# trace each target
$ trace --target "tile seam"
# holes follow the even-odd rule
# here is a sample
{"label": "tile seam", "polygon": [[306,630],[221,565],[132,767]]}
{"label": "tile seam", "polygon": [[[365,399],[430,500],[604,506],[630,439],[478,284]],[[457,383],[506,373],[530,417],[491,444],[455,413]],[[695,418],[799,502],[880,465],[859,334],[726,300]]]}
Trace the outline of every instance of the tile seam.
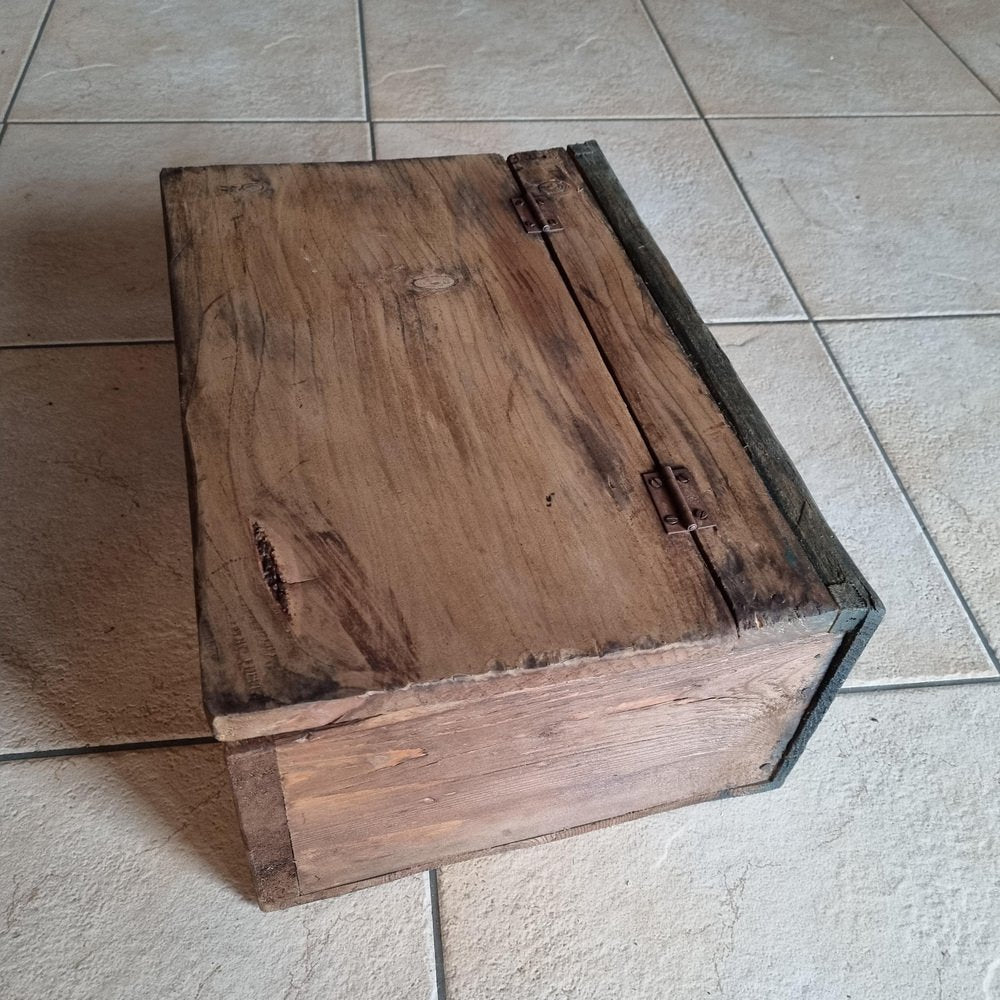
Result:
{"label": "tile seam", "polygon": [[6,132],[12,112],[31,63],[39,45],[56,0],[49,0],[45,10],[38,24],[35,35],[29,48],[9,98],[3,109],[3,116],[0,122],[0,144]]}
{"label": "tile seam", "polygon": [[101,754],[166,749],[213,744],[217,742],[213,736],[202,736],[198,737],[181,737],[173,739],[138,741],[96,745],[86,745],[0,753],[0,764],[6,763]]}
{"label": "tile seam", "polygon": [[1000,104],[1000,96],[966,60],[931,24],[908,0],[902,0],[903,4],[911,13],[954,57],[967,71],[990,95],[996,101]]}
{"label": "tile seam", "polygon": [[446,1000],[446,984],[443,947],[443,932],[440,911],[439,873],[437,869],[430,869],[427,873],[431,914],[432,942],[436,1000]]}
{"label": "tile seam", "polygon": [[358,0],[356,5],[358,24],[359,52],[363,94],[363,107],[368,134],[369,154],[371,161],[376,159],[376,145],[374,124],[371,112],[371,90],[369,78],[367,43],[364,21],[364,9],[363,0]]}

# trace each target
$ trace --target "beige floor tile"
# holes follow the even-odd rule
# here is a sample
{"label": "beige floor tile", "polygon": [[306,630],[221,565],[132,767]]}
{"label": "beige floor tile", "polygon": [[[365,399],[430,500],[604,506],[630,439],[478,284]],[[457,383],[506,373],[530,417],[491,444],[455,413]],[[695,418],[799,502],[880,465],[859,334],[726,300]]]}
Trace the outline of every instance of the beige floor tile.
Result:
{"label": "beige floor tile", "polygon": [[1000,200],[994,196],[1000,184],[1000,117],[939,118],[716,121],[719,136],[792,277],[814,316],[855,318],[1000,310],[1000,240]]}
{"label": "beige floor tile", "polygon": [[217,163],[368,159],[367,128],[362,124],[173,124],[79,126],[75,125],[10,125],[0,148],[0,216],[4,219],[0,253],[0,344],[160,339],[172,337],[158,178],[160,167]]}
{"label": "beige floor tile", "polygon": [[210,1000],[281,998],[311,1000],[348,997],[360,1000],[418,1000],[432,995],[429,919],[425,877],[417,876],[336,899],[265,915],[250,900],[249,876],[219,748],[199,747],[0,764],[0,813],[2,817],[0,909],[6,916],[0,946],[4,996],[16,1000],[170,997]]}
{"label": "beige floor tile", "polygon": [[5,0],[0,21],[0,118],[6,117],[8,106],[25,65],[48,5],[48,0]]}
{"label": "beige floor tile", "polygon": [[1000,111],[1000,105],[936,36],[899,0],[833,0],[820,4],[792,4],[771,0],[749,4],[728,0],[718,3],[677,3],[672,0],[650,0],[649,7],[698,103],[707,115],[854,114]]}
{"label": "beige floor tile", "polygon": [[108,0],[96,6],[84,0],[57,0],[12,112],[13,120],[74,121],[296,119],[361,119],[365,118],[356,0],[337,0],[322,5],[306,0],[253,0],[235,5],[213,5],[194,0],[180,0],[159,4],[137,4],[127,0]]}
{"label": "beige floor tile", "polygon": [[886,618],[849,677],[847,686],[995,675],[995,671],[947,579],[816,335],[807,324],[768,326],[716,327],[714,332],[806,482],[830,524],[887,607]]}
{"label": "beige floor tile", "polygon": [[803,313],[702,123],[693,121],[647,122],[545,121],[528,123],[490,122],[380,124],[376,126],[376,153],[381,158],[472,152],[504,152],[568,144],[593,138],[599,141],[628,193],[704,316],[711,321],[796,318]]}
{"label": "beige floor tile", "polygon": [[209,732],[201,710],[195,628],[189,526],[172,344],[0,350],[0,434],[4,487],[0,494],[0,527],[5,564],[0,605],[0,685],[4,692],[4,709],[0,717],[0,752],[204,735]]}
{"label": "beige floor tile", "polygon": [[996,904],[1000,896],[1000,812],[996,808],[996,776],[1000,768],[1000,690],[999,684],[841,695],[781,791],[709,803],[578,837],[446,868],[440,879],[448,1000],[584,1000],[711,997],[732,1000],[870,1000],[929,998],[996,1000],[1000,995]]}
{"label": "beige floor tile", "polygon": [[382,119],[495,119],[683,116],[695,113],[639,1],[591,0],[568,9],[554,0],[508,0],[500,5],[483,0],[440,0],[422,5],[395,0],[382,0],[364,5],[364,21],[373,116]]}
{"label": "beige floor tile", "polygon": [[1000,93],[1000,7],[994,0],[907,0],[908,4],[920,14],[927,22],[992,89],[995,95]]}
{"label": "beige floor tile", "polygon": [[824,325],[823,329],[846,376],[955,579],[994,649],[1000,649],[1000,495],[997,489],[1000,460],[1000,317]]}

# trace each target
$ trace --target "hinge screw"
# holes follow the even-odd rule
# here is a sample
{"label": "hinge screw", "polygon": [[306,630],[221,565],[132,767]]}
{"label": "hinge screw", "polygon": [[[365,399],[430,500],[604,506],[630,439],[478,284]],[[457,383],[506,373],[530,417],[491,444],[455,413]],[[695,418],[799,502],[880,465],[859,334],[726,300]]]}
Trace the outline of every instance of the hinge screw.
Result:
{"label": "hinge screw", "polygon": [[681,472],[676,474],[676,478],[678,482],[685,484],[689,482],[689,478],[685,473]]}
{"label": "hinge screw", "polygon": [[707,515],[706,511],[700,508],[696,508],[692,510],[692,514],[696,519],[700,520],[704,519]]}
{"label": "hinge screw", "polygon": [[671,525],[677,524],[679,519],[675,516],[671,515],[665,515],[663,518],[664,523]]}
{"label": "hinge screw", "polygon": [[658,489],[662,487],[662,480],[658,477],[654,477],[649,480],[649,485],[653,488]]}

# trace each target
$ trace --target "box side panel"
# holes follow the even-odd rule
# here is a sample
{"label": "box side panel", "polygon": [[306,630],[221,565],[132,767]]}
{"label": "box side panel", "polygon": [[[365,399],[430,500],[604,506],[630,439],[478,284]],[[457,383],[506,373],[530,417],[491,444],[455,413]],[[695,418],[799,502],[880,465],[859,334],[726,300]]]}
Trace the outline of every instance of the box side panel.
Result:
{"label": "box side panel", "polygon": [[417,706],[353,724],[275,740],[302,896],[322,894],[386,876],[434,866],[502,847],[516,846],[612,822],[619,818],[713,797],[768,780],[773,773],[840,637],[826,634],[776,646],[758,646],[670,668],[627,671],[523,691],[510,691],[474,704],[452,703]]}
{"label": "box side panel", "polygon": [[273,740],[267,739],[254,739],[226,745],[226,762],[237,806],[242,836],[246,847],[255,890],[262,909],[278,908],[297,900],[299,889],[277,761]]}

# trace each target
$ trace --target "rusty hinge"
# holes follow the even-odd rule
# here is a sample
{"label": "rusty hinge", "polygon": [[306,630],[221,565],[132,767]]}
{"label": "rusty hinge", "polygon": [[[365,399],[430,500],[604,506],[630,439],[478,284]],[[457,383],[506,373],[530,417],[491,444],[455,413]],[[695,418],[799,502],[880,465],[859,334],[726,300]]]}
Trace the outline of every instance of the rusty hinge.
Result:
{"label": "rusty hinge", "polygon": [[666,466],[661,470],[643,473],[642,477],[664,529],[669,534],[691,532],[716,526],[710,516],[693,484],[689,471],[683,466]]}
{"label": "rusty hinge", "polygon": [[520,219],[524,230],[530,234],[538,235],[564,230],[558,218],[550,201],[544,197],[530,194],[524,197],[519,196],[512,199],[512,204]]}
{"label": "rusty hinge", "polygon": [[539,235],[562,231],[564,227],[558,218],[553,200],[548,197],[547,185],[555,185],[556,192],[566,186],[557,179],[551,178],[547,181],[528,183],[523,171],[532,165],[545,160],[550,156],[550,151],[534,151],[513,154],[508,157],[508,164],[521,183],[524,191],[524,195],[512,198],[512,204],[520,219],[524,229],[528,234]]}

